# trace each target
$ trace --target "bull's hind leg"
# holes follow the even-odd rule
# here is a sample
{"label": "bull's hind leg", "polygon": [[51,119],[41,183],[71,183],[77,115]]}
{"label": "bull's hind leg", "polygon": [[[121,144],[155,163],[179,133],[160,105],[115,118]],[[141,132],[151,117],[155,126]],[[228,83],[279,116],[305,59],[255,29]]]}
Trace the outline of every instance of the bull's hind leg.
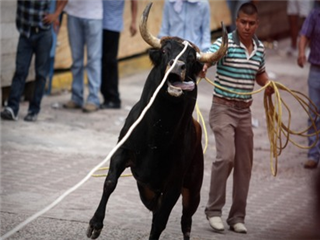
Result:
{"label": "bull's hind leg", "polygon": [[183,233],[184,240],[189,240],[191,231],[192,223],[192,217],[196,211],[200,202],[200,194],[203,178],[203,156],[202,149],[201,145],[199,145],[196,152],[195,157],[192,164],[186,177],[183,185],[182,196],[182,202],[183,208],[181,220],[181,229]]}
{"label": "bull's hind leg", "polygon": [[102,197],[95,213],[91,220],[90,219],[89,226],[87,232],[87,237],[93,239],[98,238],[100,234],[103,227],[103,221],[105,217],[106,205],[110,196],[115,189],[118,181],[118,179],[127,166],[128,158],[127,156],[128,152],[120,148],[111,159],[110,163],[110,167],[106,178],[104,184]]}
{"label": "bull's hind leg", "polygon": [[[184,239],[185,240],[189,240],[190,238],[191,229],[192,225],[192,217],[196,211],[198,207],[200,200],[200,193],[193,193],[191,192],[187,189],[183,189],[182,193],[183,197],[182,196],[183,208],[181,220],[181,229],[183,233]],[[197,194],[192,196],[191,197],[192,194]]]}

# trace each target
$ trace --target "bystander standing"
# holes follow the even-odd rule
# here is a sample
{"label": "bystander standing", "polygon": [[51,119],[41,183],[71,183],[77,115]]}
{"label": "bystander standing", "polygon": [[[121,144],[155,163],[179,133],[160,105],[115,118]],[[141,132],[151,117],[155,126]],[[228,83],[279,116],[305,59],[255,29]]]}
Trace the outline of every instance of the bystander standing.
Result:
{"label": "bystander standing", "polygon": [[[118,87],[119,83],[118,60],[118,53],[120,36],[120,32],[122,31],[124,23],[123,22],[123,15],[125,0],[103,0],[103,28],[102,67],[101,86],[100,90],[104,100],[100,107],[102,109],[117,109],[121,108],[121,102],[120,95]],[[131,0],[131,17],[130,32],[131,36],[135,35],[137,31],[136,21],[137,11],[137,0]]]}
{"label": "bystander standing", "polygon": [[[69,44],[71,49],[72,61],[71,69],[73,78],[71,100],[70,100],[62,106],[68,109],[81,109],[87,113],[96,111],[99,109],[100,105],[99,91],[101,83],[101,66],[102,44],[102,0],[93,0],[87,1],[69,0],[65,8],[65,11],[68,15],[67,21]],[[89,93],[85,101],[84,92],[84,75],[85,69],[87,74]],[[85,51],[86,49],[87,62],[85,67],[84,62]]]}
{"label": "bystander standing", "polygon": [[160,31],[158,35],[160,38],[166,36],[176,36],[191,42],[197,46],[198,46],[200,50],[204,52],[208,50],[211,44],[210,23],[210,8],[208,0],[165,0],[164,5],[162,19],[162,23]]}
{"label": "bystander standing", "polygon": [[[308,88],[309,96],[313,103],[315,104],[317,113],[311,110],[312,105],[310,108],[310,117],[315,121],[315,125],[318,131],[320,131],[320,8],[314,8],[311,12],[306,19],[304,23],[300,32],[299,49],[299,53],[298,57],[297,62],[300,67],[304,67],[304,66],[307,61],[306,50],[307,46],[311,47],[310,48],[310,54],[308,60],[310,63],[310,67],[308,79]],[[310,128],[308,134],[311,134],[308,138],[308,142],[310,147],[311,147],[308,151],[308,159],[305,163],[303,167],[311,169],[316,168],[320,160],[320,141],[317,137],[315,134],[315,128],[311,124],[312,122],[310,118],[308,121]],[[318,137],[320,139],[320,136],[318,133]]]}
{"label": "bystander standing", "polygon": [[290,45],[287,50],[287,55],[297,56],[298,53],[297,48],[297,44],[299,31],[303,22],[309,13],[311,9],[312,3],[312,1],[308,0],[288,0],[287,3],[287,13],[289,22],[290,38]]}
{"label": "bystander standing", "polygon": [[46,81],[49,70],[49,61],[50,51],[52,44],[52,33],[51,31],[52,25],[58,18],[67,2],[64,0],[58,0],[54,13],[50,14],[50,0],[32,1],[24,1],[17,1],[16,25],[20,34],[17,48],[16,61],[16,67],[12,82],[7,106],[5,108],[1,113],[1,118],[5,120],[17,120],[18,118],[19,105],[21,96],[23,92],[31,61],[33,54],[35,55],[35,72],[36,76],[33,95],[30,101],[27,115],[24,118],[25,121],[36,121],[41,108],[41,101],[44,93]]}

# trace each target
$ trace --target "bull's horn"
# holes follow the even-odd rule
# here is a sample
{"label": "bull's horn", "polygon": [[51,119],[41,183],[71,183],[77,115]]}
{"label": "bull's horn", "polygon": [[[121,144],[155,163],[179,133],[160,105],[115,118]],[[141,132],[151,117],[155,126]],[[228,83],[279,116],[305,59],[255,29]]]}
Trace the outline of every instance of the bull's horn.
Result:
{"label": "bull's horn", "polygon": [[155,48],[159,48],[161,47],[160,40],[152,35],[149,31],[147,27],[147,23],[149,12],[151,8],[152,4],[152,2],[148,4],[142,14],[139,27],[142,38],[151,46]]}
{"label": "bull's horn", "polygon": [[201,62],[206,63],[210,63],[218,61],[218,60],[224,56],[228,47],[228,38],[226,29],[223,23],[224,22],[221,22],[222,28],[223,29],[221,46],[220,47],[218,51],[214,53],[206,53],[200,52],[200,54],[198,56],[198,60]]}

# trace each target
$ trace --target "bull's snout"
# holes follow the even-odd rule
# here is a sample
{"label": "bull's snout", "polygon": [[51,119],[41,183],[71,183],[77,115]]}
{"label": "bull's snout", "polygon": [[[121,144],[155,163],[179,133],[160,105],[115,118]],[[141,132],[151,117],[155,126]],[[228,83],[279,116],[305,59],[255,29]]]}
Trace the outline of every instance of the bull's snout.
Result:
{"label": "bull's snout", "polygon": [[[184,81],[185,79],[186,69],[186,65],[183,61],[179,60],[178,60],[175,65],[171,71],[171,73],[175,74],[179,76],[181,81]],[[169,61],[167,68],[167,70],[172,67],[173,63],[174,65],[174,60],[170,60],[172,61]]]}
{"label": "bull's snout", "polygon": [[[186,68],[186,66],[184,62],[179,60],[178,60],[174,68],[176,71],[184,71]],[[169,65],[170,68],[174,63],[174,60],[171,60],[168,65]]]}

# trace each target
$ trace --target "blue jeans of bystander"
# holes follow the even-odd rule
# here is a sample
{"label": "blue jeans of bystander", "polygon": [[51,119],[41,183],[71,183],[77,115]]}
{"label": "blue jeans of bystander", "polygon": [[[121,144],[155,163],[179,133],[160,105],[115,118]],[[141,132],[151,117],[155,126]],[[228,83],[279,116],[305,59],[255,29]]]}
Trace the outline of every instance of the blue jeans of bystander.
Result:
{"label": "blue jeans of bystander", "polygon": [[49,68],[49,58],[50,50],[52,43],[52,36],[51,30],[41,30],[38,32],[32,32],[30,37],[28,38],[22,35],[20,35],[18,43],[16,59],[16,67],[14,75],[11,86],[10,93],[8,101],[8,105],[13,111],[16,117],[19,110],[19,105],[21,96],[23,92],[31,61],[33,54],[35,54],[35,71],[36,75],[34,93],[32,98],[30,102],[28,112],[31,112],[37,114],[40,112],[40,106],[41,102],[44,92],[46,82],[46,78],[48,74]]}
{"label": "blue jeans of bystander", "polygon": [[71,98],[77,105],[82,106],[84,103],[84,63],[84,52],[85,45],[87,52],[87,63],[86,68],[88,80],[89,94],[87,100],[88,103],[92,103],[99,107],[100,105],[99,95],[101,79],[102,34],[102,20],[94,19],[88,19],[80,18],[68,15],[68,34],[73,62],[71,68],[73,77],[72,88],[72,96]]}
{"label": "blue jeans of bystander", "polygon": [[[309,92],[309,96],[312,101],[316,106],[317,108],[318,114],[320,114],[320,66],[312,65],[311,64],[310,68],[308,80]],[[308,151],[308,159],[313,160],[317,162],[319,162],[320,158],[320,139],[319,140],[315,146]],[[317,137],[316,135],[308,138],[309,146],[310,146],[316,141]],[[318,131],[320,131],[320,119],[319,115],[316,121],[316,126]],[[311,128],[308,133],[315,133],[314,128]],[[315,114],[311,112],[310,113],[312,118],[315,119]],[[308,122],[310,127],[311,121],[309,118]],[[320,138],[320,134],[319,137]]]}

